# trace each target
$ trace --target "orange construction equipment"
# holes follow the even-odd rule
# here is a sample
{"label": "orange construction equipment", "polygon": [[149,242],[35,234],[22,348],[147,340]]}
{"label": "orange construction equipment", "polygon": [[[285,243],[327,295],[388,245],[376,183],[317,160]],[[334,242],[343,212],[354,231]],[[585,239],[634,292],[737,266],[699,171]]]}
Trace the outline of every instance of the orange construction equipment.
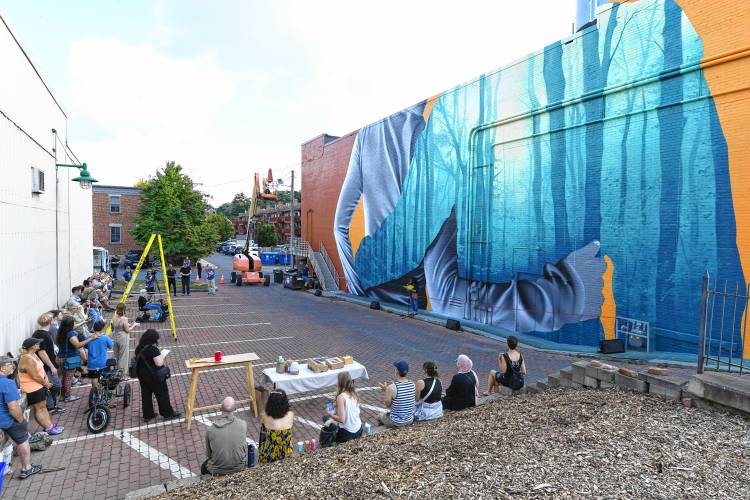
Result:
{"label": "orange construction equipment", "polygon": [[225,280],[224,275],[221,275],[219,283],[220,285],[224,285],[225,284]]}
{"label": "orange construction equipment", "polygon": [[[262,284],[265,286],[270,286],[270,276],[264,276],[261,270],[261,260],[257,256],[250,254],[250,233],[249,230],[246,241],[242,253],[235,255],[233,259],[233,270],[237,274],[235,283],[238,287],[244,284]],[[275,201],[279,198],[276,193],[277,183],[273,179],[273,175],[271,169],[269,169],[267,178],[263,179],[263,189],[261,192],[261,183],[259,174],[255,172],[253,191],[248,210],[248,222],[254,219],[258,206],[258,200],[264,200]]]}

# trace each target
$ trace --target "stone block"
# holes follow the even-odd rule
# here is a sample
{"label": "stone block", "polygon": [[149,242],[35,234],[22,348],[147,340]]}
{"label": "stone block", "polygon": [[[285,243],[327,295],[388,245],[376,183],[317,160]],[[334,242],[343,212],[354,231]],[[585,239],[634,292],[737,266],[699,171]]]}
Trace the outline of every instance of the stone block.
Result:
{"label": "stone block", "polygon": [[701,398],[708,402],[739,411],[745,414],[750,414],[750,380],[744,377],[738,377],[730,374],[706,372],[706,373],[694,375],[690,381],[685,392],[694,394],[696,398]]}
{"label": "stone block", "polygon": [[596,374],[595,378],[596,378],[602,382],[605,382],[611,385],[614,383],[614,376],[617,371],[614,367],[610,368],[611,367],[600,367],[596,369]]}
{"label": "stone block", "polygon": [[644,380],[637,378],[624,375],[620,373],[616,373],[614,381],[617,386],[624,389],[633,391],[638,392],[648,392],[648,383]]}
{"label": "stone block", "polygon": [[670,400],[679,401],[682,399],[682,390],[686,387],[688,380],[673,376],[663,376],[646,373],[641,373],[639,378],[649,383],[649,393],[663,397]]}
{"label": "stone block", "polygon": [[156,485],[129,492],[125,496],[125,500],[138,500],[145,499],[151,497],[160,495],[166,492],[165,484]]}
{"label": "stone block", "polygon": [[599,388],[602,389],[608,389],[613,387],[614,385],[614,383],[612,382],[608,382],[600,380],[599,383]]}
{"label": "stone block", "polygon": [[547,390],[549,386],[548,383],[548,379],[546,378],[536,382],[538,390],[541,392]]}
{"label": "stone block", "polygon": [[596,378],[588,376],[585,376],[583,385],[586,387],[594,388],[598,388],[599,386],[599,380]]}
{"label": "stone block", "polygon": [[586,368],[590,363],[587,361],[582,361],[571,364],[572,372],[572,378],[573,382],[580,385],[584,385],[584,379],[586,375]]}
{"label": "stone block", "polygon": [[572,387],[573,385],[572,378],[566,378],[562,376],[561,376],[559,380],[559,385],[562,387]]}
{"label": "stone block", "polygon": [[648,373],[652,375],[665,376],[667,376],[669,372],[667,368],[653,367],[648,367],[647,372]]}
{"label": "stone block", "polygon": [[618,370],[621,375],[634,378],[638,377],[638,372],[635,371],[627,368],[622,367]]}
{"label": "stone block", "polygon": [[527,393],[530,394],[536,394],[540,392],[538,388],[537,387],[536,383],[531,383],[526,386]]}
{"label": "stone block", "polygon": [[567,366],[569,367],[562,368],[559,373],[561,381],[564,379],[571,380],[572,380],[572,373],[573,371],[572,366]]}
{"label": "stone block", "polygon": [[202,480],[203,476],[194,476],[185,478],[177,479],[167,482],[165,485],[167,491],[171,491],[178,488],[191,486],[198,483]]}
{"label": "stone block", "polygon": [[559,374],[550,374],[548,377],[548,386],[551,387],[559,387],[560,385],[560,381]]}

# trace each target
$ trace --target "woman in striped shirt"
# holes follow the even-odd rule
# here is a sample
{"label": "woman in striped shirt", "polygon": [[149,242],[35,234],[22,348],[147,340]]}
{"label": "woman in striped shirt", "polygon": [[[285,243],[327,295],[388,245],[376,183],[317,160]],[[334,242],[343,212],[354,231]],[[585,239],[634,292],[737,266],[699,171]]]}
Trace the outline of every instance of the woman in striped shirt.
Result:
{"label": "woman in striped shirt", "polygon": [[409,425],[413,422],[415,409],[415,383],[407,377],[409,366],[406,361],[401,360],[394,363],[395,371],[395,381],[388,385],[381,383],[380,387],[384,394],[385,407],[390,407],[390,411],[381,414],[378,419],[381,424],[387,427],[397,427]]}

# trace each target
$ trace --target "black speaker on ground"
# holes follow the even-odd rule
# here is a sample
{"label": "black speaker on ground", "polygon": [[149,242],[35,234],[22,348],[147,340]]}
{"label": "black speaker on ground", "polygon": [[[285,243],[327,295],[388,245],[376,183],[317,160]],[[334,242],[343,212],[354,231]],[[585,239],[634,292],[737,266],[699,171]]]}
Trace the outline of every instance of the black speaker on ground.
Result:
{"label": "black speaker on ground", "polygon": [[322,291],[318,289],[317,289],[313,292],[316,297],[318,297],[322,296]]}
{"label": "black speaker on ground", "polygon": [[231,283],[236,283],[237,275],[238,274],[234,271],[232,271],[231,274]]}
{"label": "black speaker on ground", "polygon": [[381,308],[379,301],[372,301],[369,307],[374,310],[380,310]]}
{"label": "black speaker on ground", "polygon": [[447,319],[445,327],[448,329],[452,330],[457,331],[461,329],[461,324],[459,321],[451,319]]}
{"label": "black speaker on ground", "polygon": [[608,354],[621,353],[625,353],[625,345],[623,339],[614,339],[610,340],[604,340],[600,341],[599,349],[601,353]]}

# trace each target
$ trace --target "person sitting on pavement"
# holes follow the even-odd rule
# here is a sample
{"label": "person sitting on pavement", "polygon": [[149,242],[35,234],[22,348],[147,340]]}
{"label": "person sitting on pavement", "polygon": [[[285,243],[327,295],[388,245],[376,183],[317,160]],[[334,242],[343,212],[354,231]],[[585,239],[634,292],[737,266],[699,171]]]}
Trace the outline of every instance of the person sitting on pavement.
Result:
{"label": "person sitting on pavement", "polygon": [[44,364],[36,353],[40,350],[41,340],[33,337],[23,340],[18,368],[20,390],[26,394],[28,406],[34,411],[34,418],[44,431],[51,435],[62,434],[64,427],[53,424],[47,409],[47,401],[48,391],[54,387],[47,377],[44,368]]}
{"label": "person sitting on pavement", "polygon": [[488,390],[484,393],[485,397],[495,392],[499,393],[501,386],[507,387],[513,390],[518,390],[522,388],[524,384],[524,376],[526,373],[526,366],[523,357],[517,349],[518,343],[518,339],[514,336],[509,336],[506,341],[508,349],[505,353],[501,353],[498,357],[499,370],[490,370],[488,378]]}
{"label": "person sitting on pavement", "polygon": [[446,394],[442,400],[443,410],[449,410],[456,411],[476,406],[479,384],[477,375],[472,369],[473,364],[471,360],[468,356],[462,354],[458,356],[456,363],[458,373],[454,375],[449,386],[446,390]]}
{"label": "person sitting on pavement", "polygon": [[270,393],[265,406],[265,411],[261,418],[261,425],[258,449],[259,463],[268,463],[280,460],[292,455],[292,430],[294,419],[294,413],[290,408],[289,402],[285,390],[275,390]]}
{"label": "person sitting on pavement", "polygon": [[51,330],[55,321],[60,314],[60,311],[57,310],[44,313],[37,318],[37,329],[31,336],[40,340],[40,349],[36,354],[44,364],[45,371],[47,378],[53,385],[48,394],[46,407],[51,415],[63,413],[66,410],[57,405],[57,398],[61,389],[61,384],[58,374],[58,367],[56,363],[56,357],[53,333]]}
{"label": "person sitting on pavement", "polygon": [[4,355],[0,357],[0,428],[16,445],[16,450],[21,462],[21,470],[19,478],[24,479],[34,474],[41,472],[43,466],[31,463],[31,451],[29,441],[28,423],[24,417],[24,413],[19,403],[21,395],[14,381],[8,378],[16,369],[12,357]]}
{"label": "person sitting on pavement", "polygon": [[401,360],[393,363],[395,370],[395,381],[388,384],[379,384],[384,394],[384,400],[385,406],[391,409],[378,417],[379,422],[387,427],[397,427],[409,425],[414,421],[416,387],[414,382],[407,378],[409,367],[408,362]]}
{"label": "person sitting on pavement", "polygon": [[105,368],[108,357],[108,349],[113,349],[113,342],[111,338],[103,333],[107,324],[102,320],[99,320],[94,323],[93,327],[95,338],[89,342],[86,346],[88,353],[88,371],[87,376],[91,381],[92,391],[100,389],[99,380],[101,375],[101,371]]}
{"label": "person sitting on pavement", "polygon": [[442,386],[438,374],[436,362],[428,361],[423,364],[423,371],[425,378],[421,379],[416,382],[416,402],[415,419],[420,421],[437,419],[443,416],[442,397]]}
{"label": "person sitting on pavement", "polygon": [[336,442],[341,443],[355,439],[362,436],[363,430],[360,414],[359,400],[350,373],[345,371],[338,374],[337,383],[337,392],[335,412],[329,417],[339,423],[338,430],[336,437]]}
{"label": "person sitting on pavement", "polygon": [[138,301],[138,310],[143,311],[145,307],[148,303],[147,290],[145,289],[141,289],[139,294]]}
{"label": "person sitting on pavement", "polygon": [[68,303],[72,302],[76,302],[80,304],[82,300],[81,296],[84,290],[84,287],[79,285],[80,286],[76,286],[71,289],[71,297],[68,299]]}
{"label": "person sitting on pavement", "polygon": [[247,465],[248,455],[248,448],[246,436],[247,432],[247,422],[235,416],[236,403],[232,397],[226,397],[222,402],[220,415],[211,419],[211,425],[207,430],[205,441],[207,458],[201,466],[201,474],[209,474],[215,476],[229,474],[242,471]]}

